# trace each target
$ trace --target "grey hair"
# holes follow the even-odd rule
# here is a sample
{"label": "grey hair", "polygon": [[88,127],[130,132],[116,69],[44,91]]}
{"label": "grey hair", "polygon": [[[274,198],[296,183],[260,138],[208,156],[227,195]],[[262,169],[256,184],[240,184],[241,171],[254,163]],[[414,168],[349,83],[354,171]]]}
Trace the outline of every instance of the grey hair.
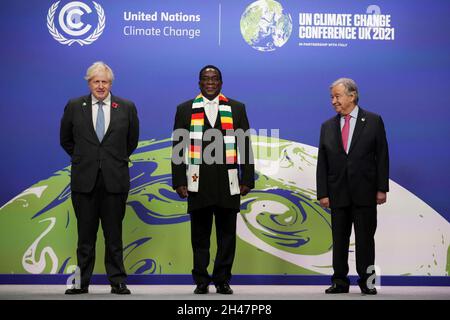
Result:
{"label": "grey hair", "polygon": [[336,86],[342,84],[344,87],[347,95],[351,95],[353,92],[355,95],[355,104],[357,104],[359,100],[359,96],[358,89],[357,85],[355,81],[349,78],[339,78],[330,85],[330,89],[331,89]]}
{"label": "grey hair", "polygon": [[95,62],[88,68],[85,76],[84,79],[88,81],[94,77],[97,72],[101,71],[105,71],[109,76],[109,78],[111,82],[112,83],[114,79],[114,75],[112,70],[108,65],[101,61],[96,61],[98,62]]}

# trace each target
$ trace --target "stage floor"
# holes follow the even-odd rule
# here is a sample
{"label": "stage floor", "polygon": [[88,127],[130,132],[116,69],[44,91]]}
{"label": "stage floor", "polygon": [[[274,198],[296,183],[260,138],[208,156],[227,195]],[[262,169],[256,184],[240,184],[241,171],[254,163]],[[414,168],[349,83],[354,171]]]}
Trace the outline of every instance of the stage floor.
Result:
{"label": "stage floor", "polygon": [[193,294],[194,285],[128,285],[133,294],[123,296],[110,294],[110,287],[105,285],[92,285],[89,289],[89,294],[70,296],[63,294],[67,286],[61,285],[0,285],[0,300],[7,300],[132,300],[257,300],[450,300],[450,287],[430,286],[383,286],[378,289],[378,295],[372,296],[362,296],[357,286],[351,286],[349,294],[327,295],[323,293],[327,286],[263,285],[233,285],[234,295],[222,295],[215,293],[215,287],[210,285],[210,293],[205,295],[197,295]]}

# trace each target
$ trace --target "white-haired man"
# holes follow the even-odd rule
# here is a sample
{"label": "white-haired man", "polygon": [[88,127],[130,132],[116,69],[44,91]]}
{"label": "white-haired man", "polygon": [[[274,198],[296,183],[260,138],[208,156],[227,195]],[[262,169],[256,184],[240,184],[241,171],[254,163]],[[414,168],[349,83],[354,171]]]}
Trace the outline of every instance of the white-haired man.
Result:
{"label": "white-haired man", "polygon": [[359,277],[358,284],[363,294],[373,295],[377,293],[376,288],[370,282],[374,273],[375,253],[374,237],[377,223],[377,206],[386,202],[386,194],[389,190],[389,166],[388,147],[383,120],[379,115],[370,112],[358,106],[359,95],[357,85],[351,78],[340,78],[331,85],[331,101],[337,115],[322,124],[320,138],[317,169],[317,197],[322,207],[331,209],[332,234],[333,242],[333,267],[332,286],[326,290],[327,294],[345,293],[349,291],[350,282],[348,276],[349,269],[348,261],[349,242],[353,223],[355,232],[356,250],[356,266]]}
{"label": "white-haired man", "polygon": [[60,144],[71,158],[71,189],[72,201],[77,221],[78,240],[77,249],[77,261],[81,277],[79,285],[66,290],[66,294],[78,294],[87,293],[95,262],[95,245],[99,222],[101,222],[105,241],[105,267],[111,286],[111,293],[120,294],[129,294],[130,292],[125,283],[126,275],[123,260],[122,225],[130,183],[128,164],[130,156],[137,146],[139,133],[139,121],[134,103],[111,94],[111,88],[114,76],[110,67],[102,62],[96,62],[87,69],[86,78],[90,91],[89,95],[69,100],[65,108],[60,127]]}

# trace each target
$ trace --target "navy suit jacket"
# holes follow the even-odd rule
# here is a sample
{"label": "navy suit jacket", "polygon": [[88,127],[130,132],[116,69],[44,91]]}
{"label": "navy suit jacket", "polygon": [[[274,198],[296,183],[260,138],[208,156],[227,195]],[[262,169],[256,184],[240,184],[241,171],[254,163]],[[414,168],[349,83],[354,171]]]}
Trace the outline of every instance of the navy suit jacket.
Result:
{"label": "navy suit jacket", "polygon": [[139,135],[139,122],[136,108],[133,102],[111,95],[111,114],[110,123],[102,141],[99,141],[94,128],[92,117],[92,103],[91,94],[70,100],[65,107],[60,128],[60,144],[71,158],[71,191],[76,192],[89,192],[93,190],[99,168],[101,168],[105,184],[106,190],[113,193],[125,193],[129,191],[130,181],[128,164],[130,156],[137,146]]}
{"label": "navy suit jacket", "polygon": [[348,154],[344,151],[341,134],[339,114],[323,123],[321,128],[317,168],[317,200],[329,196],[331,208],[343,207],[351,205],[364,206],[376,206],[376,192],[389,192],[389,164],[388,147],[384,125],[382,118],[378,115],[359,108],[357,120]]}

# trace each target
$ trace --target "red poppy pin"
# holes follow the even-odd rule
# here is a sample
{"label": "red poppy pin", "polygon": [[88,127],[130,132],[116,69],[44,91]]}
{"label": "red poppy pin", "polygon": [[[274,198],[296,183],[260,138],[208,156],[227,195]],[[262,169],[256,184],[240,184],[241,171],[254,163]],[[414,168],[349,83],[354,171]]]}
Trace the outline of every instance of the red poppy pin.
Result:
{"label": "red poppy pin", "polygon": [[111,107],[115,109],[119,107],[119,104],[115,102],[112,102]]}

